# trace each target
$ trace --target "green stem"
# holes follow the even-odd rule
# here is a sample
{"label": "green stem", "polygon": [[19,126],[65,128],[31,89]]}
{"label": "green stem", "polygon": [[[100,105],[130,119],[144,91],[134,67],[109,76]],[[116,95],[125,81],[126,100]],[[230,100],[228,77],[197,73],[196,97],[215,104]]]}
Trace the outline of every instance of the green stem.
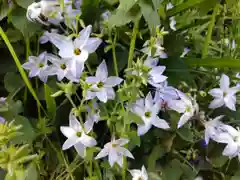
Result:
{"label": "green stem", "polygon": [[205,40],[204,45],[202,52],[202,58],[205,58],[208,54],[209,45],[211,40],[213,28],[216,20],[216,16],[219,9],[219,4],[217,4],[214,8],[213,13],[211,17],[211,19],[210,23],[208,27],[207,36]]}
{"label": "green stem", "polygon": [[118,71],[118,67],[116,55],[116,46],[117,36],[117,32],[115,32],[114,35],[114,39],[112,45],[112,52],[114,65],[115,75],[118,76],[119,76]]}
{"label": "green stem", "polygon": [[20,61],[17,56],[16,53],[13,48],[9,40],[1,27],[0,28],[0,34],[2,38],[7,46],[14,60],[19,72],[27,87],[39,106],[42,108],[43,112],[47,115],[46,111],[45,110],[40,102],[40,101],[37,96],[37,95],[32,86],[28,78],[28,77],[25,72],[21,65]]}
{"label": "green stem", "polygon": [[127,161],[126,157],[123,157],[123,162],[122,175],[122,180],[125,180],[126,174],[127,165]]}
{"label": "green stem", "polygon": [[132,36],[130,46],[129,52],[128,63],[128,68],[131,68],[132,67],[132,63],[134,54],[134,50],[137,36],[139,28],[139,20],[137,20],[134,25]]}
{"label": "green stem", "polygon": [[[38,116],[39,120],[41,117],[41,106],[40,108],[39,104],[37,104]],[[36,79],[35,83],[36,81],[36,89],[38,92],[38,87],[39,89],[38,84],[38,79],[36,77],[35,81]]]}

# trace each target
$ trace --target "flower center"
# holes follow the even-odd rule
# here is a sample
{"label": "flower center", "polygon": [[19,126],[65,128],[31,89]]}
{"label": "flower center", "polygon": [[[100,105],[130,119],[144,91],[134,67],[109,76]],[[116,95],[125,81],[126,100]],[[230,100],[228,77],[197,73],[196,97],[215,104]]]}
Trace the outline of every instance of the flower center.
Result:
{"label": "flower center", "polygon": [[76,135],[76,136],[81,137],[81,132],[77,132]]}
{"label": "flower center", "polygon": [[79,48],[75,48],[77,49],[74,49],[74,54],[76,55],[80,55],[81,54],[81,50]]}
{"label": "flower center", "polygon": [[144,116],[145,114],[145,118],[146,116],[147,118],[151,117],[151,112],[147,111],[149,112],[145,112]]}
{"label": "flower center", "polygon": [[100,81],[97,85],[98,88],[102,88],[104,85],[104,83]]}
{"label": "flower center", "polygon": [[65,70],[66,69],[66,65],[65,64],[61,64],[60,67],[61,69]]}
{"label": "flower center", "polygon": [[186,112],[190,112],[191,111],[191,107],[189,106],[186,107]]}
{"label": "flower center", "polygon": [[223,92],[223,97],[226,97],[227,95],[227,93],[225,92]]}
{"label": "flower center", "polygon": [[114,144],[113,142],[112,147],[115,148],[119,145],[118,144]]}
{"label": "flower center", "polygon": [[43,68],[44,66],[44,64],[40,63],[39,66],[39,68]]}
{"label": "flower center", "polygon": [[142,177],[138,177],[138,179],[136,180],[143,180]]}

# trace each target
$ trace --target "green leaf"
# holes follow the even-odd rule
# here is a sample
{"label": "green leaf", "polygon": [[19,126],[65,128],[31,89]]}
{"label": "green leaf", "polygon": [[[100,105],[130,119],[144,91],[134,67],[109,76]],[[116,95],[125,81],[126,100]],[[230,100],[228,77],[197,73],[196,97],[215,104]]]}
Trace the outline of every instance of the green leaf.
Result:
{"label": "green leaf", "polygon": [[192,7],[194,7],[200,3],[206,0],[189,0],[184,3],[179,4],[178,6],[174,7],[173,8],[168,10],[167,13],[168,16],[173,16],[178,13],[182,11],[186,10]]}
{"label": "green leaf", "polygon": [[213,167],[218,168],[222,167],[227,161],[229,158],[225,156],[216,156],[218,157],[211,158],[211,160]]}
{"label": "green leaf", "polygon": [[27,169],[25,171],[25,180],[38,180],[39,178],[39,176],[36,165],[34,163],[30,163],[32,164],[28,165]]}
{"label": "green leaf", "polygon": [[23,135],[19,136],[14,139],[14,142],[17,143],[23,142],[31,144],[34,139],[35,139],[36,135],[36,133],[33,128],[28,119],[22,116],[16,116],[14,120],[15,120],[15,124],[18,125],[22,125],[22,128],[18,131],[23,133]]}
{"label": "green leaf", "polygon": [[149,180],[162,180],[162,179],[158,174],[151,172],[149,174],[148,172]]}
{"label": "green leaf", "polygon": [[20,76],[16,73],[12,72],[7,72],[4,77],[4,86],[6,90],[10,93],[17,90],[18,89],[23,87],[24,85],[24,83]]}
{"label": "green leaf", "polygon": [[0,3],[0,21],[6,17],[8,13],[9,8],[8,1],[4,0],[1,2]]}
{"label": "green leaf", "polygon": [[240,59],[234,59],[230,57],[218,58],[207,57],[203,59],[197,58],[184,58],[184,61],[188,66],[193,67],[198,66],[209,67],[220,68],[224,68],[228,67],[229,68],[240,69]]}
{"label": "green leaf", "polygon": [[120,26],[124,25],[132,21],[135,21],[141,17],[140,9],[138,5],[137,5],[135,0],[121,0],[119,5],[116,11],[109,19],[108,23],[111,28],[115,26],[119,27]]}
{"label": "green leaf", "polygon": [[239,180],[240,178],[240,170],[239,170],[233,175],[235,176],[231,177],[231,179],[229,180]]}
{"label": "green leaf", "polygon": [[125,114],[125,119],[128,119],[128,123],[131,123],[133,120],[134,123],[141,124],[143,123],[143,121],[140,116],[139,116],[132,112],[129,112]]}
{"label": "green leaf", "polygon": [[165,179],[168,180],[178,180],[180,179],[182,174],[183,174],[183,172],[181,168],[181,162],[179,160],[175,159],[171,161],[164,170],[163,172],[166,177]]}
{"label": "green leaf", "polygon": [[20,6],[26,9],[27,9],[28,6],[34,2],[34,0],[16,0],[16,3]]}
{"label": "green leaf", "polygon": [[156,165],[156,161],[160,158],[165,154],[165,150],[163,146],[164,145],[159,144],[154,146],[150,155],[148,159],[148,171],[155,171]]}
{"label": "green leaf", "polygon": [[40,25],[29,22],[26,17],[26,10],[22,8],[18,7],[19,8],[15,8],[11,14],[11,18],[10,16],[11,21],[15,28],[16,28],[21,31],[21,32],[25,38],[29,38],[33,36],[36,32],[41,30],[41,29]]}
{"label": "green leaf", "polygon": [[184,140],[188,142],[193,142],[194,141],[194,137],[192,131],[190,129],[186,128],[183,127],[183,128],[178,129],[177,134]]}
{"label": "green leaf", "polygon": [[47,109],[49,116],[50,117],[51,117],[53,121],[55,120],[56,116],[56,104],[55,99],[51,96],[53,92],[51,88],[46,84],[44,84],[45,96],[46,103],[47,105]]}
{"label": "green leaf", "polygon": [[149,28],[152,35],[155,35],[156,31],[156,28],[159,24],[160,26],[160,19],[158,14],[157,9],[155,9],[152,3],[153,2],[151,2],[144,0],[139,0],[139,2],[138,3],[141,9],[141,11],[144,17],[146,22],[147,22]]}
{"label": "green leaf", "polygon": [[140,147],[141,143],[140,136],[138,136],[136,131],[131,131],[127,133],[129,140],[130,138],[130,143],[139,147]]}

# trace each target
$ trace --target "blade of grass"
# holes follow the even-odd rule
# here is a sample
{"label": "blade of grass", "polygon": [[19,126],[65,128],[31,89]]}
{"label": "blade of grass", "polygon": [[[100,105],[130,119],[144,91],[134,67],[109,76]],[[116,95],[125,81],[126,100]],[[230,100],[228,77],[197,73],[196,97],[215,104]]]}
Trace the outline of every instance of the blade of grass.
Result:
{"label": "blade of grass", "polygon": [[202,52],[202,58],[205,58],[207,56],[210,42],[211,41],[212,33],[216,18],[217,13],[219,9],[219,4],[215,4],[217,5],[215,6],[212,14],[210,23],[208,27],[207,35],[205,40],[204,45]]}
{"label": "blade of grass", "polygon": [[176,7],[173,8],[168,10],[167,13],[168,16],[172,16],[180,12],[188,9],[195,6],[200,3],[206,0],[189,0],[186,2],[181,4],[176,6]]}
{"label": "blade of grass", "polygon": [[38,99],[37,95],[32,86],[30,81],[29,81],[28,77],[25,72],[21,65],[21,64],[11,44],[8,38],[4,32],[1,26],[0,28],[0,34],[2,38],[7,46],[14,60],[19,72],[27,87],[34,98],[39,105],[42,109],[45,114],[47,115],[46,111],[45,110],[41,104],[39,99]]}
{"label": "blade of grass", "polygon": [[196,58],[183,58],[184,61],[188,66],[193,67],[199,66],[208,67],[222,68],[226,68],[240,69],[240,59],[226,58],[228,57],[222,58],[214,58],[208,57],[204,59]]}

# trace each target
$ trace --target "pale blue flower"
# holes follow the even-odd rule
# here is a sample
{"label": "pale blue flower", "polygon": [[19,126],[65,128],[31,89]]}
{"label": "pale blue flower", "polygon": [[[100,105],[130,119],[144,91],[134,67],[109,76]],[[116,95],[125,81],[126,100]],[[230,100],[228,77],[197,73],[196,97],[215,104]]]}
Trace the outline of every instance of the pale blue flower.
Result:
{"label": "pale blue flower", "polygon": [[167,122],[163,119],[159,118],[158,114],[160,110],[161,106],[160,107],[158,103],[154,103],[151,93],[149,92],[145,99],[139,99],[132,107],[132,112],[138,115],[142,119],[144,123],[142,124],[138,124],[138,135],[141,136],[145,134],[149,131],[152,126],[152,125],[159,128],[164,129],[169,129],[170,127]]}
{"label": "pale blue flower", "polygon": [[63,145],[62,148],[64,150],[71,148],[73,146],[74,146],[79,155],[83,158],[86,156],[86,147],[92,147],[96,145],[97,144],[96,140],[92,137],[87,135],[88,132],[85,132],[85,127],[82,127],[82,126],[75,116],[74,116],[72,112],[71,112],[69,116],[69,126],[61,126],[60,129],[64,136],[65,136],[68,138]]}
{"label": "pale blue flower", "polygon": [[220,88],[215,88],[209,91],[208,93],[215,98],[214,99],[211,103],[210,102],[209,108],[215,109],[225,105],[225,106],[234,111],[236,111],[236,106],[235,108],[236,100],[236,96],[235,94],[240,90],[236,87],[229,87],[230,85],[230,80],[228,76],[224,74],[222,74],[220,81]]}
{"label": "pale blue flower", "polygon": [[[143,49],[142,47],[141,51],[149,56],[155,57],[159,56],[160,58],[164,59],[168,57],[166,53],[164,51],[164,47],[162,47],[162,40],[158,38],[158,40],[157,38],[155,44],[151,44],[150,41],[151,40],[147,40],[143,45]],[[152,53],[155,52],[154,54]]]}
{"label": "pale blue flower", "polygon": [[146,60],[145,59],[144,65],[150,68],[149,72],[148,73],[148,83],[155,87],[158,87],[160,82],[161,83],[164,82],[167,78],[166,76],[162,75],[166,68],[165,66],[157,66],[158,62],[158,59],[157,58],[153,58],[149,56]]}
{"label": "pale blue flower", "polygon": [[29,56],[29,61],[23,64],[22,67],[25,69],[30,70],[29,75],[30,78],[38,76],[40,80],[46,83],[49,75],[52,75],[49,70],[50,70],[50,68],[47,63],[48,62],[46,54],[48,53],[44,52],[37,57],[35,56]]}
{"label": "pale blue flower", "polygon": [[60,56],[65,59],[73,59],[73,61],[75,61],[73,68],[75,71],[74,75],[77,76],[78,71],[78,67],[76,66],[82,66],[88,58],[89,54],[95,52],[99,45],[101,44],[102,40],[98,38],[93,38],[89,37],[91,33],[92,27],[93,26],[89,25],[81,31],[79,36],[76,39],[72,40],[65,36],[54,33],[51,33],[50,37],[50,41],[59,49],[59,56]]}
{"label": "pale blue flower", "polygon": [[95,158],[95,159],[99,159],[108,156],[108,160],[111,167],[116,163],[121,167],[123,167],[123,156],[125,156],[134,159],[134,158],[131,152],[127,149],[123,147],[123,146],[129,142],[129,141],[130,140],[121,138],[117,140],[116,141],[115,139],[116,138],[112,139],[112,141],[104,145],[104,147]]}
{"label": "pale blue flower", "polygon": [[101,101],[105,103],[106,103],[108,99],[114,99],[115,97],[115,93],[113,89],[113,87],[120,84],[123,80],[121,78],[113,76],[108,77],[108,73],[107,66],[105,61],[103,61],[98,67],[96,71],[96,75],[94,76],[87,77],[86,80],[87,83],[91,84],[91,86],[87,92],[86,100],[92,99],[95,97],[96,97]]}
{"label": "pale blue flower", "polygon": [[61,81],[65,77],[69,80],[73,82],[79,82],[81,74],[84,68],[84,67],[83,63],[76,67],[79,68],[77,72],[77,76],[74,76],[73,73],[72,66],[73,68],[75,62],[71,59],[61,59],[58,57],[54,55],[50,54],[48,54],[48,58],[51,63],[52,61],[52,65],[50,70],[48,71],[52,74],[57,75],[58,82],[59,81]]}

